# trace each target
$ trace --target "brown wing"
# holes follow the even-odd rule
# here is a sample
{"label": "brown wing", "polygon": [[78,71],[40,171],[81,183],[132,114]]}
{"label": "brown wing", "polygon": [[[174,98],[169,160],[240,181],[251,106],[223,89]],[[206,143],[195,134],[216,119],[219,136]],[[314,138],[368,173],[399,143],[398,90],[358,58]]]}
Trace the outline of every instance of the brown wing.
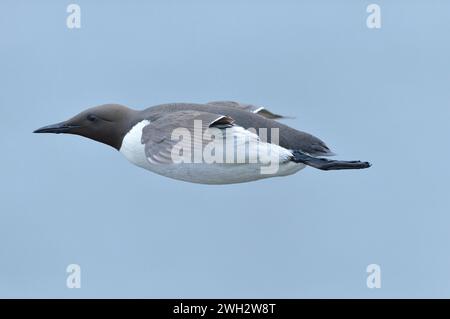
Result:
{"label": "brown wing", "polygon": [[[142,137],[142,143],[145,144],[145,151],[148,161],[155,163],[168,164],[173,162],[171,154],[173,146],[181,143],[185,143],[185,148],[200,147],[203,149],[205,142],[202,138],[203,133],[209,128],[215,128],[224,129],[233,126],[234,119],[223,115],[206,112],[186,110],[188,111],[181,111],[168,113],[158,118],[143,128]],[[192,139],[185,141],[177,138],[178,134],[188,131]],[[195,129],[201,130],[200,135],[196,134]]]}

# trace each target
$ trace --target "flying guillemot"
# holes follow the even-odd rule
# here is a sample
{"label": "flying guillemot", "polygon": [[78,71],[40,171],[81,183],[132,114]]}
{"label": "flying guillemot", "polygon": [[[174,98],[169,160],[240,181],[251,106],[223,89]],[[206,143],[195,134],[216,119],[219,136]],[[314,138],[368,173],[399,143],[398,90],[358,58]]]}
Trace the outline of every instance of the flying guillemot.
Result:
{"label": "flying guillemot", "polygon": [[[203,104],[177,103],[158,105],[139,111],[117,104],[106,104],[88,109],[66,121],[36,129],[33,133],[63,133],[80,135],[111,146],[118,150],[132,163],[161,175],[190,182],[208,184],[225,184],[246,182],[269,177],[290,175],[308,166],[323,170],[358,169],[371,167],[369,162],[331,160],[320,157],[334,155],[322,140],[312,135],[292,128],[277,121],[283,117],[262,107],[229,101],[219,101]],[[263,171],[265,167],[273,165],[276,169]],[[243,150],[241,155],[233,153],[238,150]],[[208,153],[209,158],[201,156]]]}

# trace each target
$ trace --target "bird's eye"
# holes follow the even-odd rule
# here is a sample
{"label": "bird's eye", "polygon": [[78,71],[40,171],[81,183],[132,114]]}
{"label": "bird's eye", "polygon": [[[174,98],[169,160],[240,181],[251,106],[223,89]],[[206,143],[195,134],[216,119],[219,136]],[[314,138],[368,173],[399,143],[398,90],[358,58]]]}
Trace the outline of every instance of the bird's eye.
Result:
{"label": "bird's eye", "polygon": [[91,114],[90,113],[87,117],[87,120],[93,122],[94,122],[98,119],[97,118],[95,115]]}

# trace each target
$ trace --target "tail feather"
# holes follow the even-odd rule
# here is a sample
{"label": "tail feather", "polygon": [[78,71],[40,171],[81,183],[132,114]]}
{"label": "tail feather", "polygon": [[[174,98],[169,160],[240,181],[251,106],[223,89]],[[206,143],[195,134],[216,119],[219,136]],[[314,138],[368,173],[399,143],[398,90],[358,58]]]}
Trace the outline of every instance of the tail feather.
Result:
{"label": "tail feather", "polygon": [[293,156],[291,160],[297,163],[302,163],[315,168],[322,170],[330,170],[353,169],[361,169],[368,168],[372,165],[368,162],[354,161],[347,161],[331,160],[323,158],[319,158],[313,157],[299,150],[292,151]]}

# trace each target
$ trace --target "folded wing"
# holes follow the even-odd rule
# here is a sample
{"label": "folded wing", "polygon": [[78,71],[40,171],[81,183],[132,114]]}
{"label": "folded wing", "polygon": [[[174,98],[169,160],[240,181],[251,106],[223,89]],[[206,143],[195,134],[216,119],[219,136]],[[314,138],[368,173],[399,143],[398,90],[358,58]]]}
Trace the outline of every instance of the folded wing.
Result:
{"label": "folded wing", "polygon": [[167,164],[173,163],[172,149],[176,146],[180,149],[189,150],[192,155],[197,151],[203,152],[204,146],[212,141],[204,138],[204,133],[211,128],[220,130],[223,141],[226,137],[225,130],[231,128],[231,132],[233,138],[237,138],[237,143],[244,142],[249,142],[249,139],[259,140],[257,135],[248,131],[241,127],[234,125],[234,120],[228,116],[206,112],[189,110],[168,113],[158,118],[143,128],[142,137],[142,142],[145,146],[145,151],[148,161],[152,163]]}

